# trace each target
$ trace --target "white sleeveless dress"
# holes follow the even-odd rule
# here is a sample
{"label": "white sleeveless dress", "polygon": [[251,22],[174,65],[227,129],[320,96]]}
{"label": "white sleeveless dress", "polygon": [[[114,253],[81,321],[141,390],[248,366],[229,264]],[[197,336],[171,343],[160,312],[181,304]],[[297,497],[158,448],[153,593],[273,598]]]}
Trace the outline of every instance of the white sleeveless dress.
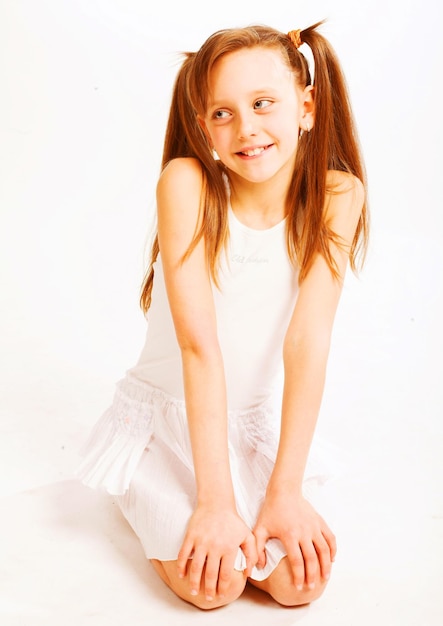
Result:
{"label": "white sleeveless dress", "polygon": [[[155,276],[145,344],[138,362],[117,385],[113,403],[97,424],[84,451],[84,459],[77,473],[83,483],[94,488],[103,488],[116,496],[123,513],[139,537],[147,558],[172,561],[177,558],[196,499],[195,481],[184,399],[181,357],[167,300],[160,256],[155,265]],[[229,245],[221,260],[219,288],[213,287],[219,340],[224,360],[228,406],[229,453],[238,513],[252,529],[259,512],[275,459],[278,442],[282,380],[282,353],[283,341],[298,293],[298,273],[287,256],[285,220],[268,230],[254,230],[240,223],[229,207]],[[267,564],[263,570],[253,569],[252,578],[262,580],[267,577],[286,553],[280,541],[272,538],[267,544]],[[312,451],[304,480],[325,479],[325,464]],[[242,571],[247,563],[239,547],[235,568]]]}

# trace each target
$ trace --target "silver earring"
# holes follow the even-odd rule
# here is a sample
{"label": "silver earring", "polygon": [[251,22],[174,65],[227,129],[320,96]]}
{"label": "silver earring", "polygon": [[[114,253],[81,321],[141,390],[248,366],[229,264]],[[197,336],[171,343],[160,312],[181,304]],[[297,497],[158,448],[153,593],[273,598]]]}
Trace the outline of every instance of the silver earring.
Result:
{"label": "silver earring", "polygon": [[310,130],[310,126],[309,123],[306,123],[306,131],[309,133],[311,129]]}
{"label": "silver earring", "polygon": [[220,160],[220,158],[216,150],[214,149],[216,148],[212,148],[212,155],[214,160]]}

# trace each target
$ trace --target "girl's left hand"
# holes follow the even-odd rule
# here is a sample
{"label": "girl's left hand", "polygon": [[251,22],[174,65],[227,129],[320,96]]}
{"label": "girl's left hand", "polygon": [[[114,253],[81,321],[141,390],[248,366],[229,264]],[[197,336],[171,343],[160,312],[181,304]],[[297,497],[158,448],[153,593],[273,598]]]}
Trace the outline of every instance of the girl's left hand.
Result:
{"label": "girl's left hand", "polygon": [[298,590],[302,590],[304,585],[311,589],[315,586],[315,582],[320,575],[325,581],[329,578],[332,566],[336,553],[336,543],[335,536],[322,518],[305,498],[286,493],[280,493],[276,495],[267,495],[253,532],[257,540],[258,562],[258,567],[264,567],[266,562],[265,545],[268,539],[277,538],[282,542],[286,550],[295,585]]}

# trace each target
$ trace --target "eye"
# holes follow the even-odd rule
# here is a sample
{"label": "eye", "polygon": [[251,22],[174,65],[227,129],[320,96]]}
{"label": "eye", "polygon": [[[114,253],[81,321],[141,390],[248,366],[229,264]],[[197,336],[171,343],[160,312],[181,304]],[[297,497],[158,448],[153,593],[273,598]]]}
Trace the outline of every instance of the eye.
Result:
{"label": "eye", "polygon": [[259,99],[261,100],[257,100],[254,104],[254,109],[260,110],[269,107],[272,103],[272,101],[267,99]]}
{"label": "eye", "polygon": [[225,119],[229,116],[229,112],[224,110],[218,110],[213,113],[213,118],[217,120],[220,120]]}

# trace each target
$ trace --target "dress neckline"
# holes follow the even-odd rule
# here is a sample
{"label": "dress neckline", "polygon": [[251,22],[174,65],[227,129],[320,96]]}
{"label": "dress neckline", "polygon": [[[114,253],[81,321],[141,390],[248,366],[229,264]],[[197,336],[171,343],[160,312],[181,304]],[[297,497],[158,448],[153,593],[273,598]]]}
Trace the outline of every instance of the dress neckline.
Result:
{"label": "dress neckline", "polygon": [[284,228],[286,224],[287,218],[285,217],[279,222],[272,226],[267,228],[261,229],[254,228],[247,225],[242,222],[236,215],[232,208],[230,201],[228,201],[228,213],[232,221],[239,227],[244,231],[256,234],[267,233],[280,230]]}

